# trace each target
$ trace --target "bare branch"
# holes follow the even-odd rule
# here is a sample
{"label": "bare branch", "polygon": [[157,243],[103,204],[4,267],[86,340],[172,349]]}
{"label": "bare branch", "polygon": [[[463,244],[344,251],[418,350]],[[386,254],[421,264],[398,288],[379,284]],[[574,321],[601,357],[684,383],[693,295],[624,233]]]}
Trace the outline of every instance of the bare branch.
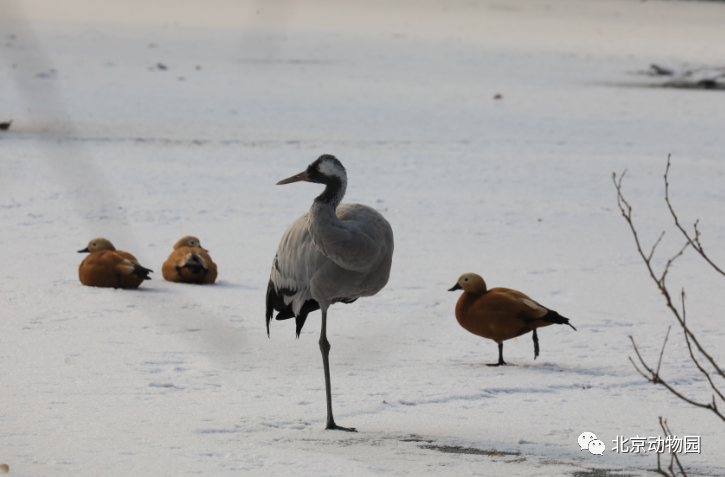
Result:
{"label": "bare branch", "polygon": [[[694,355],[689,336],[691,333],[687,327],[686,322],[685,293],[683,287],[681,294],[681,300],[683,313],[682,314],[682,320],[681,324],[685,332],[684,333],[688,349],[691,359],[698,369],[707,379],[711,387],[720,398],[725,402],[725,397],[721,391],[716,387],[712,380],[710,375],[701,365]],[[713,395],[713,405],[716,409],[715,399]]]}
{"label": "bare branch", "polygon": [[[684,470],[682,466],[676,453],[674,452],[670,452],[670,464],[668,468],[672,477],[676,476],[673,467],[675,462],[676,462],[680,472],[683,477],[688,477]],[[663,423],[661,415],[659,418],[660,425],[664,432],[665,436],[672,436],[671,432],[667,424],[666,418]],[[668,475],[662,471],[660,466],[659,453],[658,454],[658,472],[662,473]]]}
{"label": "bare branch", "polygon": [[[724,379],[725,374],[710,355],[702,348],[697,339],[687,326],[684,318],[685,314],[684,301],[684,289],[681,294],[682,308],[682,316],[674,303],[666,285],[666,279],[668,272],[674,261],[682,255],[688,246],[693,246],[700,254],[703,248],[699,248],[699,231],[695,222],[695,238],[691,239],[679,225],[674,210],[671,206],[667,195],[668,206],[678,226],[688,240],[679,251],[668,260],[661,274],[658,279],[651,262],[655,249],[662,238],[663,234],[658,238],[649,255],[644,253],[632,219],[632,208],[623,195],[622,190],[622,181],[627,170],[618,179],[616,173],[613,174],[613,180],[617,193],[617,200],[620,211],[627,222],[633,235],[637,249],[651,277],[665,298],[666,305],[672,312],[685,333],[691,357],[698,368],[707,378],[716,394],[725,401],[724,396],[717,388],[709,375],[695,358],[691,347],[693,342],[698,350]],[[656,372],[648,367],[641,356],[631,336],[630,338],[636,353],[641,364],[650,376],[645,375],[630,358],[636,370],[651,382],[665,386],[668,390],[683,400],[695,406],[709,409],[725,421],[725,417],[718,410],[713,395],[713,403],[709,404],[698,403],[687,398],[676,391],[672,387],[662,380],[659,374],[662,355],[667,340],[667,336],[660,355],[660,359]],[[668,164],[665,176],[666,188],[670,162],[668,156]]]}
{"label": "bare branch", "polygon": [[639,369],[631,358],[630,359],[639,373],[648,381],[654,384],[659,384],[665,387],[668,391],[682,400],[694,406],[710,410],[715,413],[718,417],[725,422],[725,416],[718,409],[714,402],[705,404],[694,401],[680,393],[673,387],[661,378],[659,374],[659,369],[656,371],[649,367],[643,359],[635,342],[631,334],[629,337],[633,345],[634,350],[639,360],[642,367],[646,370],[649,375],[645,374]]}
{"label": "bare branch", "polygon": [[672,216],[677,227],[685,237],[690,245],[693,247],[712,268],[725,277],[725,272],[714,263],[710,259],[706,254],[700,242],[700,233],[697,227],[699,220],[698,218],[694,224],[695,235],[693,239],[681,225],[677,216],[671,204],[669,196],[669,187],[668,176],[671,163],[670,158],[672,154],[668,155],[666,171],[664,176],[665,186],[665,200]]}

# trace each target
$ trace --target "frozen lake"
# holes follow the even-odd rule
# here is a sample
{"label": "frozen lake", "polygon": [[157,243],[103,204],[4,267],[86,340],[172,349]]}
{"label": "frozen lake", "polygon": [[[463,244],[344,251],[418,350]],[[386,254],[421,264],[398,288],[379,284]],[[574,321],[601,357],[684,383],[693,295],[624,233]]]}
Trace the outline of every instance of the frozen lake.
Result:
{"label": "frozen lake", "polygon": [[[703,243],[713,259],[724,265],[725,92],[647,87],[660,79],[641,74],[653,63],[679,69],[725,66],[725,4],[712,2],[540,1],[311,2],[157,1],[0,1],[0,122],[13,119],[10,131],[0,131],[0,244],[6,252],[0,285],[0,459],[15,476],[215,475],[650,475],[657,462],[654,453],[624,454],[611,451],[616,437],[661,436],[660,415],[678,436],[702,436],[702,453],[681,456],[689,475],[725,475],[725,426],[711,412],[694,408],[643,379],[630,364],[632,334],[649,363],[656,362],[668,325],[673,327],[662,364],[662,375],[693,399],[709,401],[708,385],[690,362],[684,339],[636,252],[631,234],[618,209],[611,174],[629,169],[623,185],[642,239],[648,246],[667,228],[655,262],[659,268],[682,244],[665,207],[662,175],[671,152],[670,194],[684,224],[700,219]],[[358,434],[324,431],[324,383],[318,343],[320,313],[312,313],[298,341],[292,321],[272,322],[270,340],[264,325],[264,300],[272,260],[285,227],[306,211],[322,187],[309,184],[273,185],[300,171],[324,152],[336,155],[348,169],[347,199],[374,207],[392,223],[396,243],[390,282],[377,296],[330,308],[328,329],[335,415],[339,425],[358,427]],[[486,367],[498,357],[495,343],[465,332],[454,319],[458,293],[446,292],[463,272],[479,272],[489,285],[515,288],[570,318],[579,331],[557,325],[540,330],[541,354],[535,361],[529,335],[505,342],[506,367]],[[687,289],[689,322],[705,347],[723,365],[722,282],[690,250],[669,273],[670,290]],[[79,249],[101,235],[157,273],[137,291],[85,288],[78,282]],[[160,268],[178,238],[196,234],[220,267],[215,286],[186,286],[163,281]],[[587,430],[607,444],[602,457],[580,451],[576,438]]]}

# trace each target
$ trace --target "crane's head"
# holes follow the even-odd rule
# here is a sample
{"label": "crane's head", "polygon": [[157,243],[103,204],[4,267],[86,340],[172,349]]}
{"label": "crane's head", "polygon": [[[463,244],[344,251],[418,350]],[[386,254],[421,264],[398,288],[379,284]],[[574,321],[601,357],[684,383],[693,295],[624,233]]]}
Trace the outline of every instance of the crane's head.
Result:
{"label": "crane's head", "polygon": [[97,238],[90,241],[85,249],[77,251],[80,253],[91,253],[102,250],[116,251],[115,247],[113,246],[111,242],[104,238]]}
{"label": "crane's head", "polygon": [[282,185],[300,181],[304,181],[329,185],[333,185],[346,184],[347,180],[346,170],[340,161],[332,155],[325,154],[321,156],[315,161],[309,165],[305,171],[283,180],[277,183],[277,185]]}
{"label": "crane's head", "polygon": [[200,241],[197,237],[191,236],[185,236],[178,241],[173,247],[174,251],[182,247],[198,247],[208,252],[209,251],[201,247]]}
{"label": "crane's head", "polygon": [[456,284],[450,289],[448,291],[464,290],[466,292],[481,295],[487,292],[487,285],[480,275],[473,273],[465,273],[459,277]]}

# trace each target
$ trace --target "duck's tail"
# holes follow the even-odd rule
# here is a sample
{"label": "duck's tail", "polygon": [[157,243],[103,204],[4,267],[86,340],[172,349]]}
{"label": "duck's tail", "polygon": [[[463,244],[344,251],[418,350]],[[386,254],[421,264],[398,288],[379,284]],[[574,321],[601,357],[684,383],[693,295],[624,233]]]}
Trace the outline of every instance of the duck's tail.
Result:
{"label": "duck's tail", "polygon": [[142,266],[136,263],[134,263],[134,269],[132,273],[137,276],[143,279],[144,280],[150,280],[151,278],[148,274],[153,272],[153,271]]}
{"label": "duck's tail", "polygon": [[572,328],[576,331],[577,329],[571,324],[569,319],[560,315],[558,312],[552,310],[548,310],[547,314],[540,318],[542,320],[550,323],[557,324],[566,324]]}

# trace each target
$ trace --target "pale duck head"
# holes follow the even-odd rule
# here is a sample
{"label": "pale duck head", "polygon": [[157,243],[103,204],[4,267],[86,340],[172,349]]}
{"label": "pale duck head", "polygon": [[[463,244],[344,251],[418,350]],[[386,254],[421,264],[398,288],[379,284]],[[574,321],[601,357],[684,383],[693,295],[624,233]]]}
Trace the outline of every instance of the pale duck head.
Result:
{"label": "pale duck head", "polygon": [[461,289],[468,293],[479,295],[486,293],[487,289],[486,283],[480,275],[473,273],[465,273],[459,277],[456,284],[449,291],[461,290]]}
{"label": "pale duck head", "polygon": [[200,241],[197,237],[193,236],[185,236],[177,241],[174,245],[172,249],[176,250],[182,247],[197,247],[209,252],[201,246]]}
{"label": "pale duck head", "polygon": [[97,238],[90,241],[85,249],[77,251],[80,253],[91,253],[103,250],[116,251],[116,250],[112,243],[108,240],[104,238]]}

